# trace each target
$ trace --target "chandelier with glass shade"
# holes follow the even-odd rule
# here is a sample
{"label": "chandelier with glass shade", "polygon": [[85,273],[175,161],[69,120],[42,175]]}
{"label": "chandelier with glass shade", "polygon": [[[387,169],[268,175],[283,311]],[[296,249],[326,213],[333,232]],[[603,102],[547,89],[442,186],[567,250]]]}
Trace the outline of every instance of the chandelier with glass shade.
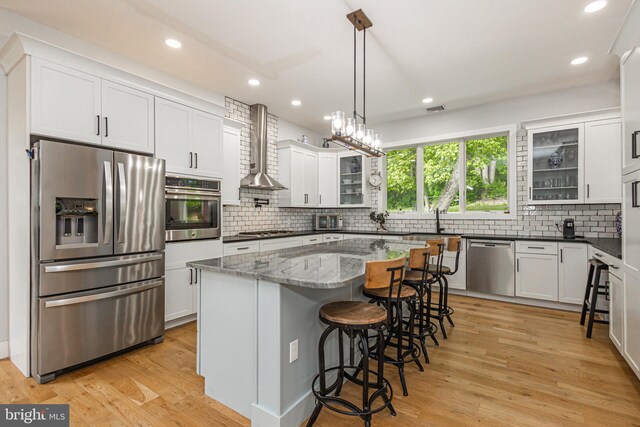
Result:
{"label": "chandelier with glass shade", "polygon": [[[353,41],[354,51],[353,59],[354,63],[353,110],[353,117],[347,117],[343,111],[334,111],[331,115],[331,126],[332,136],[325,139],[325,147],[331,142],[370,157],[380,157],[385,155],[381,148],[380,136],[373,129],[367,128],[366,121],[366,30],[374,25],[362,10],[361,8],[347,15],[347,19],[352,23],[354,37]],[[358,114],[357,107],[357,31],[362,31],[363,39],[362,96],[362,114]]]}

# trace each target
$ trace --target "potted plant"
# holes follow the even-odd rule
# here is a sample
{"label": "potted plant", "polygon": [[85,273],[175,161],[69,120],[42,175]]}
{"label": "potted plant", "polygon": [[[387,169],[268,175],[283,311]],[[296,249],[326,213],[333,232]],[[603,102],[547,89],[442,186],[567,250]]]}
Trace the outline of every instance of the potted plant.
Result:
{"label": "potted plant", "polygon": [[389,216],[389,214],[386,210],[383,214],[382,212],[378,213],[372,211],[369,216],[372,222],[373,221],[377,226],[377,231],[380,232],[387,232],[388,230],[385,225],[386,220]]}

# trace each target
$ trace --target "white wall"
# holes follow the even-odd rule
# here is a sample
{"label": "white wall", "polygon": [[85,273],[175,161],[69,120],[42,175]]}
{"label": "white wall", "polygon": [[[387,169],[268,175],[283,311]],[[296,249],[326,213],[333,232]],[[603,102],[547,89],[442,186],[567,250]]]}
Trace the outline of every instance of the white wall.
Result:
{"label": "white wall", "polygon": [[[278,141],[289,139],[296,140],[301,140],[303,134],[308,136],[311,144],[320,147],[323,142],[322,135],[312,130],[303,127],[279,117],[278,120]],[[329,125],[328,128],[330,130]]]}
{"label": "white wall", "polygon": [[518,124],[524,121],[597,110],[620,106],[619,80],[612,80],[607,82],[506,100],[447,112],[434,113],[415,118],[384,123],[374,125],[386,144],[401,141],[445,135],[495,127],[510,124]]}
{"label": "white wall", "polygon": [[[7,134],[7,120],[6,116],[7,96],[7,80],[4,74],[0,71],[0,343],[8,340],[8,307],[7,303],[8,299],[7,264],[7,231],[8,227],[7,220],[7,190],[6,186],[7,180],[6,172],[7,146],[6,142]],[[0,45],[4,44],[5,38],[0,35]]]}

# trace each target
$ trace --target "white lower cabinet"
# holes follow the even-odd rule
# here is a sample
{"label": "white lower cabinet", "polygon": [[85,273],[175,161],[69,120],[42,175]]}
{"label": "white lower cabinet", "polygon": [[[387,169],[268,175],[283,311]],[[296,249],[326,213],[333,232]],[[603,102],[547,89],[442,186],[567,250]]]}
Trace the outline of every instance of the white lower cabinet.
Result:
{"label": "white lower cabinet", "polygon": [[588,276],[587,254],[588,250],[588,245],[580,243],[559,243],[558,276],[558,301],[563,303],[582,304]]}
{"label": "white lower cabinet", "polygon": [[611,340],[618,349],[622,355],[624,351],[623,347],[624,337],[624,282],[614,274],[609,274],[609,293],[610,297],[609,306],[609,335]]}
{"label": "white lower cabinet", "polygon": [[302,246],[303,242],[302,240],[302,236],[297,237],[285,238],[274,239],[260,240],[260,252],[282,249],[290,248],[298,246]]}
{"label": "white lower cabinet", "polygon": [[637,326],[640,325],[640,277],[626,273],[624,275],[624,304],[624,317],[623,321],[624,327],[624,339],[623,344],[624,352],[624,356],[638,377],[640,377],[640,328]]}
{"label": "white lower cabinet", "polygon": [[302,236],[303,245],[317,244],[323,242],[323,235],[319,234],[316,235]]}
{"label": "white lower cabinet", "polygon": [[640,170],[629,175],[624,176],[623,181],[622,222],[623,235],[622,240],[624,259],[624,267],[633,274],[640,275],[640,196],[638,187],[640,186]]}
{"label": "white lower cabinet", "polygon": [[236,255],[240,254],[260,252],[260,243],[257,239],[253,241],[247,241],[231,243],[225,243],[223,247],[224,247],[224,256]]}
{"label": "white lower cabinet", "polygon": [[167,243],[165,253],[165,322],[171,321],[198,313],[199,286],[201,279],[201,271],[194,268],[186,267],[186,262],[222,256],[222,243],[219,238],[214,240],[198,240],[190,242],[179,242]]}
{"label": "white lower cabinet", "polygon": [[165,322],[173,320],[187,316],[197,312],[197,306],[194,306],[194,295],[197,291],[195,287],[196,279],[199,283],[199,273],[197,269],[191,268],[179,268],[181,269],[170,270],[165,272]]}
{"label": "white lower cabinet", "polygon": [[543,300],[554,301],[558,301],[558,259],[557,255],[551,254],[538,254],[518,253],[516,257],[516,296]]}
{"label": "white lower cabinet", "polygon": [[323,234],[323,242],[340,241],[344,240],[344,236],[341,234],[333,233]]}

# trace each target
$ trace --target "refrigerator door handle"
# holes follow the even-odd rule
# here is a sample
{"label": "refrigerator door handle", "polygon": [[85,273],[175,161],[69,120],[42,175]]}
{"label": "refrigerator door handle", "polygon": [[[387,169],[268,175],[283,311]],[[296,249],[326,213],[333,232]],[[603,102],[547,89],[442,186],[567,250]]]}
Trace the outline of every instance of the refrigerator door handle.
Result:
{"label": "refrigerator door handle", "polygon": [[131,294],[138,293],[162,286],[164,282],[162,278],[154,281],[148,282],[132,288],[107,292],[91,295],[71,298],[67,298],[45,302],[45,308],[57,307],[83,303],[105,299],[109,299]]}
{"label": "refrigerator door handle", "polygon": [[126,186],[124,164],[122,163],[118,163],[118,173],[119,195],[118,228],[118,243],[124,243],[124,224],[126,216],[127,208],[127,190]]}
{"label": "refrigerator door handle", "polygon": [[103,224],[103,244],[107,244],[111,243],[113,231],[113,182],[111,162],[105,160],[103,164],[104,176],[104,201]]}
{"label": "refrigerator door handle", "polygon": [[89,270],[101,268],[125,266],[161,260],[163,258],[162,254],[152,254],[154,255],[136,257],[134,258],[106,261],[71,264],[48,266],[44,266],[44,273],[53,273],[73,271],[84,270]]}

